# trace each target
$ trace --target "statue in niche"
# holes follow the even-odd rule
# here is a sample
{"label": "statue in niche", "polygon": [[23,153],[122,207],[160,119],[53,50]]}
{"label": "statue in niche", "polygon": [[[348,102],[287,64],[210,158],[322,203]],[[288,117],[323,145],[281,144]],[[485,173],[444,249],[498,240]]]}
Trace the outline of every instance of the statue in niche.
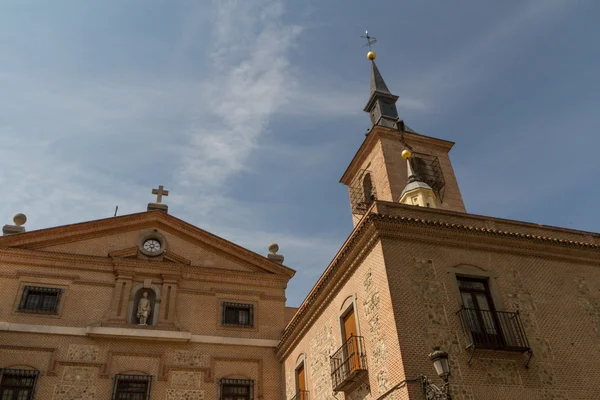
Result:
{"label": "statue in niche", "polygon": [[147,321],[150,314],[151,308],[150,300],[148,298],[148,292],[144,292],[143,297],[139,300],[137,312],[137,316],[139,319],[139,325],[147,326]]}

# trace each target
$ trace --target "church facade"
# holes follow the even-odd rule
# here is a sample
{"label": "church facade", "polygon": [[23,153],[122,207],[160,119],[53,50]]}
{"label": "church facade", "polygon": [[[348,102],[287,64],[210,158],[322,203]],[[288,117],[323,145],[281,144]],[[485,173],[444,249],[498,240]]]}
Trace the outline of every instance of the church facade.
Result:
{"label": "church facade", "polygon": [[[479,399],[590,400],[599,398],[594,383],[600,381],[600,234],[467,214],[448,154],[454,143],[420,134],[406,126],[397,114],[396,97],[388,89],[374,61],[374,53],[368,53],[372,63],[370,98],[365,109],[374,124],[340,181],[348,187],[354,229],[299,308],[286,307],[285,289],[295,272],[284,265],[276,244],[271,245],[267,256],[256,254],[170,215],[160,196],[168,194],[159,186],[157,203],[149,204],[147,212],[24,233],[24,216],[16,216],[14,225],[5,225],[0,245],[0,400],[72,400],[77,399],[166,400],[288,400]],[[449,371],[435,370],[431,362],[448,357]]]}

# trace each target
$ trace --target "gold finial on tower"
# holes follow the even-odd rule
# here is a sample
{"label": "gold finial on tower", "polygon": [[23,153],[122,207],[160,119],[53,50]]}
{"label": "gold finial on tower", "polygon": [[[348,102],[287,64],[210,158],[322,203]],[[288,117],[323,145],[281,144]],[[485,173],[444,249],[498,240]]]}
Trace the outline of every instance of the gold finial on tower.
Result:
{"label": "gold finial on tower", "polygon": [[412,155],[412,153],[408,150],[403,150],[401,154],[402,158],[406,160],[410,158]]}
{"label": "gold finial on tower", "polygon": [[361,37],[366,39],[367,40],[367,44],[362,47],[369,47],[369,51],[367,54],[367,58],[372,61],[376,59],[376,53],[372,50],[371,45],[375,44],[378,40],[376,38],[369,35],[368,31],[365,31],[366,35]]}

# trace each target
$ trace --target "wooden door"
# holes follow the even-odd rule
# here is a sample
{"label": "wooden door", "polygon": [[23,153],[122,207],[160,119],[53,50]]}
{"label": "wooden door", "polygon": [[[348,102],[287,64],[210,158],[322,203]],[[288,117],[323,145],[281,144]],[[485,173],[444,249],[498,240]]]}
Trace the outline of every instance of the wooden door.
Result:
{"label": "wooden door", "polygon": [[360,350],[358,347],[359,343],[357,339],[351,339],[357,337],[358,335],[357,327],[355,318],[354,309],[352,308],[343,318],[344,337],[346,346],[346,352],[345,357],[347,361],[345,363],[350,373],[355,370],[360,368]]}
{"label": "wooden door", "polygon": [[308,400],[306,393],[306,379],[304,365],[303,363],[296,371],[297,377],[296,375],[297,381],[297,393],[299,393],[299,400]]}

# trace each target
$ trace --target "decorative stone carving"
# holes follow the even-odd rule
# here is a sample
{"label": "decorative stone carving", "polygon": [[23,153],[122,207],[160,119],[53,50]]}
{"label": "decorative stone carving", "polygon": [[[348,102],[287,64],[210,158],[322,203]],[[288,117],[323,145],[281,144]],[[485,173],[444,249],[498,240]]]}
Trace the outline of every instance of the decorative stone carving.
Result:
{"label": "decorative stone carving", "polygon": [[329,357],[337,348],[335,338],[333,332],[332,323],[327,323],[323,327],[310,341],[310,356],[309,360],[310,366],[309,371],[314,393],[311,393],[311,398],[318,399],[330,399],[332,385],[331,380],[330,360]]}
{"label": "decorative stone carving", "polygon": [[174,363],[177,365],[195,367],[210,367],[210,355],[203,354],[197,351],[188,351],[178,350],[174,352]]}
{"label": "decorative stone carving", "polygon": [[62,383],[73,385],[91,385],[97,375],[97,368],[92,367],[70,366],[65,366],[62,378]]}
{"label": "decorative stone carving", "polygon": [[372,274],[371,270],[368,270],[367,273],[365,273],[363,285],[364,285],[364,289],[365,293],[369,293],[372,286],[373,281],[372,278]]}
{"label": "decorative stone carving", "polygon": [[365,317],[370,318],[379,308],[380,298],[378,290],[375,290],[375,291],[371,296],[366,298],[363,302]]}
{"label": "decorative stone carving", "polygon": [[53,400],[92,400],[96,399],[96,386],[79,386],[60,384],[55,386],[55,388],[53,396]]}
{"label": "decorative stone carving", "polygon": [[196,390],[174,389],[167,389],[167,400],[203,400],[205,399],[203,390]]}
{"label": "decorative stone carving", "polygon": [[512,360],[486,359],[481,359],[480,361],[486,372],[485,382],[488,384],[497,385],[521,385],[522,381],[518,371],[518,368],[516,362]]}
{"label": "decorative stone carving", "polygon": [[377,380],[378,392],[381,394],[387,391],[390,387],[389,382],[388,373],[387,369],[383,369],[378,372],[376,376]]}
{"label": "decorative stone carving", "polygon": [[384,362],[387,356],[386,347],[384,340],[380,340],[373,345],[372,354],[373,366],[376,368],[380,367]]}
{"label": "decorative stone carving", "polygon": [[85,345],[71,344],[68,348],[67,358],[71,361],[75,361],[94,362],[98,360],[99,348],[98,346],[90,345]]}
{"label": "decorative stone carving", "polygon": [[202,372],[188,371],[173,371],[171,375],[171,386],[176,387],[182,387],[196,389],[200,387],[202,376]]}
{"label": "decorative stone carving", "polygon": [[148,298],[148,292],[144,292],[142,297],[138,303],[137,314],[136,314],[139,320],[139,325],[147,325],[147,321],[151,311],[151,304]]}
{"label": "decorative stone carving", "polygon": [[369,320],[369,341],[374,342],[377,338],[381,337],[381,325],[378,313]]}

